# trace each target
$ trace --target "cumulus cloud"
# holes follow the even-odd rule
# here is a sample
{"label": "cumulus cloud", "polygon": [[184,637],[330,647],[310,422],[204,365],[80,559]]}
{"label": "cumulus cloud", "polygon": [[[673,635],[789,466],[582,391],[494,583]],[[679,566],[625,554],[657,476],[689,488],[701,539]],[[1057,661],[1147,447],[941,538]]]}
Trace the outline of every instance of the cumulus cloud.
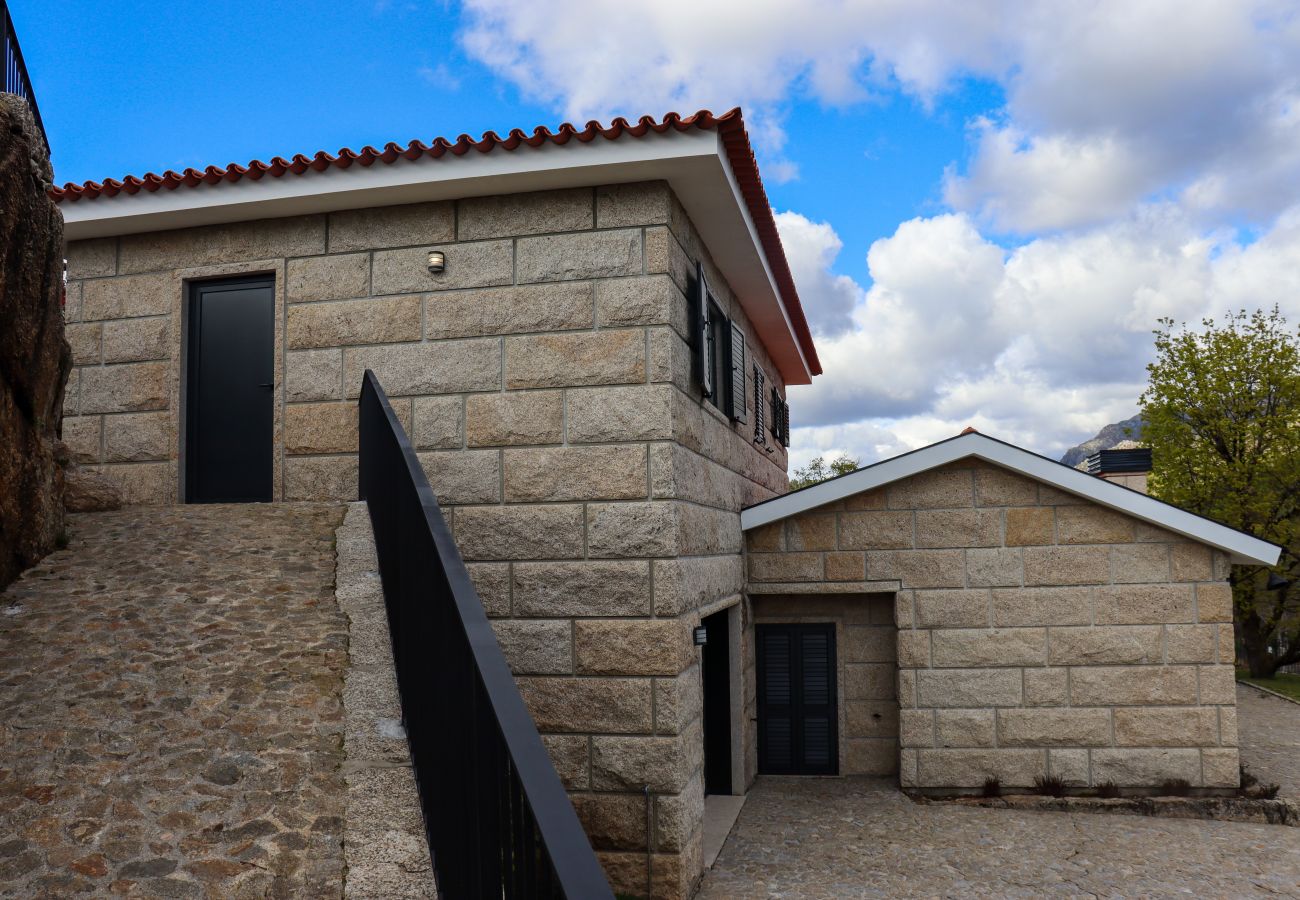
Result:
{"label": "cumulus cloud", "polygon": [[779,212],[775,216],[782,243],[798,287],[805,313],[815,334],[822,336],[835,336],[853,327],[852,313],[861,299],[862,289],[852,278],[832,271],[844,244],[829,222],[816,223],[795,212]]}
{"label": "cumulus cloud", "polygon": [[1108,422],[1131,416],[1143,386],[1157,320],[1163,316],[1193,323],[1230,309],[1279,305],[1293,321],[1300,320],[1300,206],[1284,214],[1269,231],[1248,243],[1229,230],[1205,236],[1180,208],[1167,204],[1140,208],[1121,220],[1069,235],[1050,235],[1005,251],[980,233],[968,215],[950,214],[904,222],[892,236],[873,243],[867,258],[873,283],[852,313],[855,328],[818,341],[825,372],[812,386],[791,388],[798,463],[818,454],[845,451],[868,460],[953,435],[967,425],[1045,452],[1058,453]]}

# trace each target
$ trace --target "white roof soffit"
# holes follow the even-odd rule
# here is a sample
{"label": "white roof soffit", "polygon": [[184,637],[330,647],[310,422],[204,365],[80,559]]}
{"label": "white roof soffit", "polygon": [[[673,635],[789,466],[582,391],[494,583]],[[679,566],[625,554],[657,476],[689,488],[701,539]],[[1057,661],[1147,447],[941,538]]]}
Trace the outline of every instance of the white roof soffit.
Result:
{"label": "white roof soffit", "polygon": [[749,530],[971,456],[1002,467],[1228,553],[1234,563],[1275,565],[1280,554],[1280,547],[1140,493],[988,436],[971,432],[863,468],[843,476],[754,505],[741,512],[742,530]]}
{"label": "white roof soffit", "polygon": [[556,145],[548,142],[541,147],[404,160],[387,165],[329,167],[322,171],[154,191],[61,202],[67,240],[72,240],[425,201],[664,179],[670,184],[741,303],[788,384],[809,384],[812,377],[717,131],[693,129]]}

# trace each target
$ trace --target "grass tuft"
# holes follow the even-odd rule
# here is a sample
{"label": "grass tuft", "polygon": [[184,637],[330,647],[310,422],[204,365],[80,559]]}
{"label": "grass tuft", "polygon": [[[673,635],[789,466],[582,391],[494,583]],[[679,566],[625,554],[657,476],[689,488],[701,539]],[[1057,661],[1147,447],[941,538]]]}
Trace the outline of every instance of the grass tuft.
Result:
{"label": "grass tuft", "polygon": [[1097,796],[1103,798],[1118,798],[1121,794],[1119,786],[1114,781],[1107,781],[1097,785]]}
{"label": "grass tuft", "polygon": [[1035,788],[1037,792],[1045,796],[1058,797],[1064,796],[1065,790],[1065,782],[1060,776],[1052,775],[1050,776],[1039,776],[1035,777]]}
{"label": "grass tuft", "polygon": [[982,788],[982,796],[986,798],[996,798],[1002,796],[1002,790],[999,777],[991,776],[984,780]]}

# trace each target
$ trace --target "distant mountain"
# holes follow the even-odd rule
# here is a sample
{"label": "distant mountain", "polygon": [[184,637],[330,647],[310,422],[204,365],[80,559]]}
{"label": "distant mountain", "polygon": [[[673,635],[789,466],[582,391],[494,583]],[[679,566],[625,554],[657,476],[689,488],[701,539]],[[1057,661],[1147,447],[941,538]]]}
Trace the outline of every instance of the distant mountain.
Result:
{"label": "distant mountain", "polygon": [[1102,450],[1109,449],[1126,440],[1140,440],[1143,423],[1139,415],[1129,419],[1103,427],[1095,437],[1067,450],[1059,461],[1075,468],[1089,456]]}

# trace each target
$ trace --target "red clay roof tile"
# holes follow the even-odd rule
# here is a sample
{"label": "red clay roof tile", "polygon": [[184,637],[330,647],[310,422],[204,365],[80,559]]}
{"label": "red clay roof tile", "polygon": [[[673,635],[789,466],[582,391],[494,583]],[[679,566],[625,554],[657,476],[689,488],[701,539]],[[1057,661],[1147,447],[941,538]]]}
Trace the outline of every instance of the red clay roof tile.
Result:
{"label": "red clay roof tile", "polygon": [[718,117],[706,109],[688,117],[669,112],[659,121],[645,115],[632,124],[622,117],[613,119],[607,127],[593,120],[580,129],[566,122],[553,131],[541,125],[529,133],[514,128],[504,139],[490,130],[477,140],[464,133],[453,141],[438,137],[428,144],[415,140],[404,146],[391,142],[378,149],[368,146],[356,151],[343,147],[336,156],[320,150],[310,157],[298,154],[289,159],[277,156],[266,162],[254,159],[246,165],[209,166],[201,170],[168,171],[96,182],[70,183],[49,192],[60,203],[148,191],[169,190],[265,177],[277,177],[356,165],[392,164],[399,159],[414,160],[424,156],[439,158],[447,154],[458,156],[474,151],[486,153],[499,149],[511,152],[521,146],[537,147],[545,143],[562,145],[574,140],[585,143],[601,138],[614,140],[626,135],[639,138],[651,132],[686,131],[693,128],[718,131],[811,372],[815,375],[822,372],[816,349],[793,280],[745,127],[739,106]]}

